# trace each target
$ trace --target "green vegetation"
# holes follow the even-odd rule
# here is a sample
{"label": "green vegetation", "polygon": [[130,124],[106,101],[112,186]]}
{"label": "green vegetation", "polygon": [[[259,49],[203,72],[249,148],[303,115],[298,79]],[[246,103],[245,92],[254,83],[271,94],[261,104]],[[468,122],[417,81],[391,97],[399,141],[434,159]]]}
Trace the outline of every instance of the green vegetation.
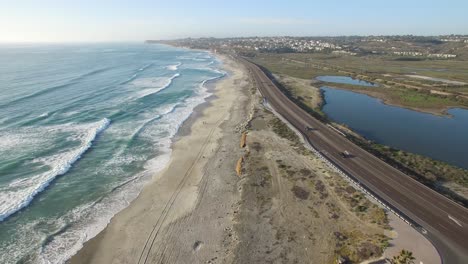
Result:
{"label": "green vegetation", "polygon": [[414,261],[415,259],[412,252],[407,250],[402,249],[399,255],[393,257],[390,261],[391,264],[414,264]]}
{"label": "green vegetation", "polygon": [[[340,88],[369,95],[384,100],[387,104],[400,106],[417,110],[431,112],[435,112],[439,113],[449,107],[455,106],[468,107],[468,99],[461,99],[454,96],[448,96],[432,94],[427,91],[418,91],[414,89],[402,88],[383,88],[367,87],[345,84],[335,84],[328,84],[333,87]],[[326,85],[328,83],[321,82],[321,84]]]}
{"label": "green vegetation", "polygon": [[376,235],[376,238],[379,245],[377,245],[369,240],[360,230],[354,230],[349,232],[335,234],[339,242],[337,243],[342,246],[337,250],[338,256],[343,256],[348,262],[345,263],[359,263],[365,260],[374,258],[378,257],[382,255],[383,251],[388,243],[388,238],[383,235]]}
{"label": "green vegetation", "polygon": [[270,121],[270,125],[275,133],[281,137],[289,140],[297,144],[300,143],[298,139],[296,134],[285,124],[279,119],[279,118],[275,117]]}
{"label": "green vegetation", "polygon": [[306,149],[296,133],[278,118],[275,116],[269,121],[269,125],[275,133],[281,137],[286,139],[290,141],[292,144],[295,150],[300,154],[306,155],[310,152]]}
{"label": "green vegetation", "polygon": [[399,57],[394,60],[396,61],[421,61],[425,60],[424,58],[410,57]]}
{"label": "green vegetation", "polygon": [[[350,140],[406,174],[425,184],[425,185],[466,206],[468,205],[468,198],[450,188],[454,186],[447,186],[446,183],[456,183],[462,190],[462,192],[468,191],[468,171],[446,163],[428,158],[423,156],[402,151],[371,142],[349,130],[345,132]],[[419,109],[424,109],[436,107],[444,108],[447,106],[454,106],[460,101],[456,98],[448,96],[438,96],[431,94],[426,91],[418,91],[414,89],[400,88],[387,88],[361,87],[353,85],[346,85],[337,84],[337,86],[358,92],[367,93],[371,93],[375,96],[385,91],[387,100],[392,103],[402,105],[410,105],[414,108]],[[300,97],[297,92],[286,85],[280,83],[279,87],[285,94],[301,107],[315,117],[324,122],[329,122],[326,116],[311,105],[304,98],[302,93]],[[291,73],[297,73],[293,76],[301,78],[301,74],[312,74],[306,71],[313,70],[302,67],[298,67],[292,63],[279,60],[270,60],[270,66],[266,65],[267,69],[273,65],[278,69],[282,70],[281,74]],[[269,122],[275,133],[294,142],[295,146],[301,145],[295,133],[286,126],[278,119]],[[262,57],[256,61],[259,63],[262,59],[264,64],[266,58]],[[274,56],[268,55],[269,59]]]}
{"label": "green vegetation", "polygon": [[336,74],[336,71],[329,69],[320,69],[316,67],[312,68],[311,65],[306,65],[304,61],[299,61],[288,59],[288,57],[285,53],[280,55],[260,55],[252,58],[254,62],[266,67],[268,69],[273,73],[282,74],[298,78],[307,79],[312,79],[318,76],[325,75],[331,75]]}
{"label": "green vegetation", "polygon": [[399,150],[386,146],[378,144],[373,144],[373,148],[377,150],[381,153],[394,159],[408,168],[412,169],[419,174],[423,176],[428,180],[434,182],[445,182],[452,181],[464,187],[468,188],[468,170],[456,167],[441,161],[434,160],[430,158],[415,154]]}
{"label": "green vegetation", "polygon": [[[386,103],[433,113],[435,112],[442,113],[448,107],[468,107],[468,86],[452,85],[420,79],[410,78],[405,75],[415,73],[430,77],[448,79],[468,82],[468,64],[457,61],[442,61],[438,60],[429,62],[397,61],[383,56],[358,57],[354,56],[343,56],[320,54],[289,53],[285,54],[264,54],[260,53],[253,57],[253,61],[267,68],[271,73],[311,80],[318,76],[327,75],[337,75],[348,76],[378,83],[380,87],[368,87],[346,84],[328,84],[334,87],[352,90],[385,100]],[[316,81],[315,86],[327,85],[328,83]],[[431,93],[431,89],[443,93],[441,94]]]}
{"label": "green vegetation", "polygon": [[370,202],[362,193],[358,191],[352,186],[347,186],[347,183],[343,182],[338,182],[340,183],[335,186],[334,190],[337,195],[342,198],[353,212],[360,218],[367,221],[378,225],[383,228],[388,228],[388,219],[385,210]]}
{"label": "green vegetation", "polygon": [[407,152],[371,142],[361,137],[347,133],[347,137],[352,141],[394,167],[429,187],[459,203],[468,206],[468,199],[448,187],[443,186],[446,183],[455,183],[464,190],[468,190],[468,170],[463,169],[446,163],[441,161],[434,160],[430,158],[416,154]]}
{"label": "green vegetation", "polygon": [[406,105],[411,107],[420,108],[441,108],[449,106],[459,105],[468,106],[468,102],[460,102],[453,98],[447,97],[438,96],[427,93],[420,92],[412,90],[407,89],[403,90],[392,91],[392,95],[400,99],[402,105]]}
{"label": "green vegetation", "polygon": [[[468,82],[468,64],[462,60],[435,60],[407,61],[395,60],[396,57],[379,55],[367,56],[346,56],[330,54],[305,53],[291,53],[287,54],[256,54],[253,60],[266,66],[276,64],[278,71],[287,74],[284,70],[289,70],[293,68],[303,68],[297,72],[290,72],[291,76],[300,78],[307,77],[303,74],[308,74],[312,76],[324,75],[314,73],[316,67],[320,67],[323,72],[334,72],[343,71],[374,76],[385,74],[389,74],[393,76],[398,75],[413,74],[415,73],[431,77],[457,80],[461,81]],[[391,80],[394,77],[384,78]],[[276,71],[272,67],[271,71]],[[421,80],[413,80],[418,82]]]}
{"label": "green vegetation", "polygon": [[[359,223],[367,223],[368,227],[356,229],[352,228],[345,228],[346,231],[334,231],[334,237],[335,253],[338,258],[345,260],[349,263],[359,263],[365,260],[375,258],[381,256],[383,252],[389,245],[389,238],[384,235],[380,232],[370,234],[362,231],[368,228],[375,230],[382,230],[379,228],[388,228],[388,219],[384,210],[371,202],[360,192],[339,176],[334,174],[331,178],[317,179],[313,171],[306,168],[296,169],[278,158],[276,162],[280,171],[284,178],[296,182],[290,189],[295,198],[304,203],[308,201],[314,201],[314,207],[308,206],[310,210],[311,216],[315,219],[320,219],[320,203],[324,203],[328,210],[327,216],[332,221],[336,221],[345,215],[340,207],[330,201],[330,197],[335,197],[332,193],[336,193],[341,201],[349,208],[350,212],[356,215],[359,219]],[[293,131],[278,118],[273,117],[268,121],[268,125],[274,133],[285,139],[289,140],[296,150],[302,149],[301,155],[309,153],[303,146],[298,137]],[[327,185],[333,188],[332,192],[328,190]],[[297,182],[308,182],[305,186]],[[278,239],[283,239],[278,231]],[[314,199],[309,198],[313,195]]]}
{"label": "green vegetation", "polygon": [[294,78],[289,76],[281,75],[276,75],[275,77],[280,84],[286,89],[284,90],[290,91],[291,96],[306,105],[311,109],[317,112],[321,112],[321,110],[323,103],[323,93],[317,86],[313,86],[313,80]]}

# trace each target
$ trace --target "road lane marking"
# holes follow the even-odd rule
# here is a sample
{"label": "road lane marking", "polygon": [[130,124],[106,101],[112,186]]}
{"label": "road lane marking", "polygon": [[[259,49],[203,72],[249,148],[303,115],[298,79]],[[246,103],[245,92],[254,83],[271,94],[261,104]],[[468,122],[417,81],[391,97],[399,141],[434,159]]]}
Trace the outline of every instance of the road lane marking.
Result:
{"label": "road lane marking", "polygon": [[439,223],[438,225],[444,229],[446,230],[450,230],[448,228],[443,225]]}
{"label": "road lane marking", "polygon": [[[301,132],[300,125],[307,124],[315,124],[316,121],[309,123],[310,118],[307,116],[303,116],[301,111],[299,115],[296,110],[300,111],[302,109],[291,109],[291,105],[288,105],[293,102],[287,100],[281,92],[277,89],[273,89],[275,86],[263,80],[262,76],[256,76],[260,80],[257,84],[258,88],[265,96],[272,97],[272,103],[277,107],[271,107],[282,111],[284,115],[282,115],[284,119],[286,119],[289,124],[297,129],[299,133]],[[327,155],[328,153],[324,150],[323,152],[319,151],[316,154],[327,163],[327,165],[341,173],[345,178],[349,179],[352,183],[356,184],[359,189],[367,194],[372,196],[362,187],[358,177],[349,178],[347,174],[354,175],[354,168],[349,167],[343,164],[342,160],[337,158],[332,155]],[[325,133],[321,134],[322,130],[312,136],[306,133],[306,143],[310,143],[311,148],[317,147],[318,148],[324,143],[329,145],[331,149],[338,149],[342,148],[341,144],[344,139],[341,137],[332,136],[329,140],[328,136],[324,136]],[[462,227],[462,223],[468,223],[467,216],[464,215],[454,214],[459,218],[457,219],[449,215],[447,211],[442,209],[451,209],[447,205],[451,204],[439,203],[438,199],[431,202],[443,212],[436,213],[442,216],[444,213],[453,221],[458,225]],[[411,181],[400,181],[399,176],[407,176],[396,169],[397,174],[391,174],[390,181],[394,183],[398,183],[398,187],[404,190],[411,190],[415,187]],[[392,204],[393,199],[388,196],[388,190],[386,187],[383,192],[378,192],[380,197],[376,200],[393,213],[397,214],[392,209],[387,207],[387,203]],[[381,176],[386,176],[385,168],[395,169],[384,162],[384,166],[374,166],[370,172],[378,175],[379,180],[383,180],[386,178]],[[362,160],[366,163],[370,160],[369,165],[380,165],[378,158],[370,154],[364,152],[365,154]],[[366,187],[371,189],[376,188],[374,177],[367,179],[364,175],[362,181],[366,183]],[[433,196],[429,195],[433,193],[420,192],[422,193],[417,196],[418,200],[432,200]],[[418,191],[420,188],[427,188],[422,191],[431,190],[422,185],[416,185]],[[357,164],[353,164],[361,160],[359,155],[357,161],[352,161],[351,164],[361,167]],[[442,228],[448,230],[447,226],[441,224],[437,224]],[[408,200],[405,196],[400,202],[404,203]],[[333,133],[330,129],[326,129],[322,132],[331,132]],[[334,163],[340,164],[341,168],[337,168]],[[343,165],[346,169],[346,174],[342,171]],[[325,128],[320,122],[317,126]],[[414,210],[422,215],[421,210]],[[312,142],[318,141],[317,146]],[[387,202],[382,203],[380,199]],[[278,100],[273,100],[276,96]],[[390,189],[394,189],[393,185]],[[298,106],[293,103],[293,106]],[[448,225],[452,227],[454,225]]]}
{"label": "road lane marking", "polygon": [[463,227],[459,220],[455,218],[450,215],[448,215],[448,218],[453,221],[458,225],[461,227]]}

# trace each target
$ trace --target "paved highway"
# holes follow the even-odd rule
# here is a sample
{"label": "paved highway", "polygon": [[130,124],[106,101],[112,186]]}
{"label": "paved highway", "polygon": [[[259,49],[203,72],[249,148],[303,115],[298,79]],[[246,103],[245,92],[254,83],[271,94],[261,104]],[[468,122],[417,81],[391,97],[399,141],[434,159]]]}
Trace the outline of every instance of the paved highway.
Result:
{"label": "paved highway", "polygon": [[[341,135],[313,117],[286,97],[270,78],[256,65],[243,58],[239,58],[249,70],[256,85],[269,104],[292,125],[301,132],[311,145],[319,151],[331,162],[357,181],[368,190],[413,223],[416,228],[421,231],[423,227],[428,232],[424,235],[427,236],[440,253],[443,263],[468,263],[468,209],[448,199],[399,171],[351,142]],[[353,157],[343,158],[341,153],[346,150],[351,153]],[[307,126],[314,129],[308,131]]]}

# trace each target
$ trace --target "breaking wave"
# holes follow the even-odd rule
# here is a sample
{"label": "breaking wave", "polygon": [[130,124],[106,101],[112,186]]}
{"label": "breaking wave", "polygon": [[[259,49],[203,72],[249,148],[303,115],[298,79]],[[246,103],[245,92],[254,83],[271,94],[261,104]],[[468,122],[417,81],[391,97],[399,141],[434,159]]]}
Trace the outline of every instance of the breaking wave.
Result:
{"label": "breaking wave", "polygon": [[144,88],[142,89],[137,91],[137,96],[138,98],[147,97],[145,96],[156,94],[170,87],[174,79],[180,76],[180,75],[181,74],[177,73],[170,77],[164,77],[144,78],[136,80],[131,83],[134,87],[139,88]]}
{"label": "breaking wave", "polygon": [[167,66],[166,69],[173,71],[179,70],[178,69],[182,64],[183,63],[179,62],[176,64]]}
{"label": "breaking wave", "polygon": [[[58,176],[65,174],[72,166],[91,146],[96,137],[110,125],[110,120],[106,118],[102,120],[92,124],[77,138],[81,141],[81,145],[78,148],[62,153],[40,158],[33,160],[33,163],[40,163],[50,168],[48,171],[32,177],[16,180],[5,186],[0,189],[0,221],[2,221],[11,215],[25,207],[33,200],[35,196],[41,192]],[[83,125],[76,125],[79,127]]]}

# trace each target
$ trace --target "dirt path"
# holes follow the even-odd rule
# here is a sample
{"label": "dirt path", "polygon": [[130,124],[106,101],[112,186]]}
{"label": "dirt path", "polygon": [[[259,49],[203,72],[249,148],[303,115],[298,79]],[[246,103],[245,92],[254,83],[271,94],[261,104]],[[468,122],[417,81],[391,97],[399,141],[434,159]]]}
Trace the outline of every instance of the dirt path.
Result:
{"label": "dirt path", "polygon": [[[167,168],[153,179],[134,202],[114,218],[106,229],[95,238],[86,243],[83,249],[71,259],[71,263],[281,263],[324,263],[333,263],[340,257],[356,262],[380,257],[388,240],[384,234],[388,234],[385,214],[311,152],[304,147],[294,132],[261,105],[261,97],[249,81],[249,75],[235,61],[223,59],[230,76],[216,85],[216,97],[184,125],[181,135],[174,143],[171,161]],[[235,173],[236,163],[241,156],[244,160],[240,177]],[[238,146],[243,131],[248,131],[245,148]],[[403,232],[399,238],[407,240]]]}
{"label": "dirt path", "polygon": [[[303,147],[301,142],[294,141],[295,134],[286,128],[274,115],[257,104],[255,115],[250,123],[247,143],[248,151],[244,165],[240,211],[236,218],[235,231],[240,239],[235,254],[234,263],[311,263],[334,263],[338,256],[345,256],[355,261],[371,257],[378,256],[382,253],[380,246],[386,240],[383,228],[377,224],[371,223],[371,219],[352,211],[346,195],[339,195],[336,191],[337,187],[349,185],[336,174],[332,172],[324,163]],[[373,210],[373,206],[369,204],[369,213]]]}

